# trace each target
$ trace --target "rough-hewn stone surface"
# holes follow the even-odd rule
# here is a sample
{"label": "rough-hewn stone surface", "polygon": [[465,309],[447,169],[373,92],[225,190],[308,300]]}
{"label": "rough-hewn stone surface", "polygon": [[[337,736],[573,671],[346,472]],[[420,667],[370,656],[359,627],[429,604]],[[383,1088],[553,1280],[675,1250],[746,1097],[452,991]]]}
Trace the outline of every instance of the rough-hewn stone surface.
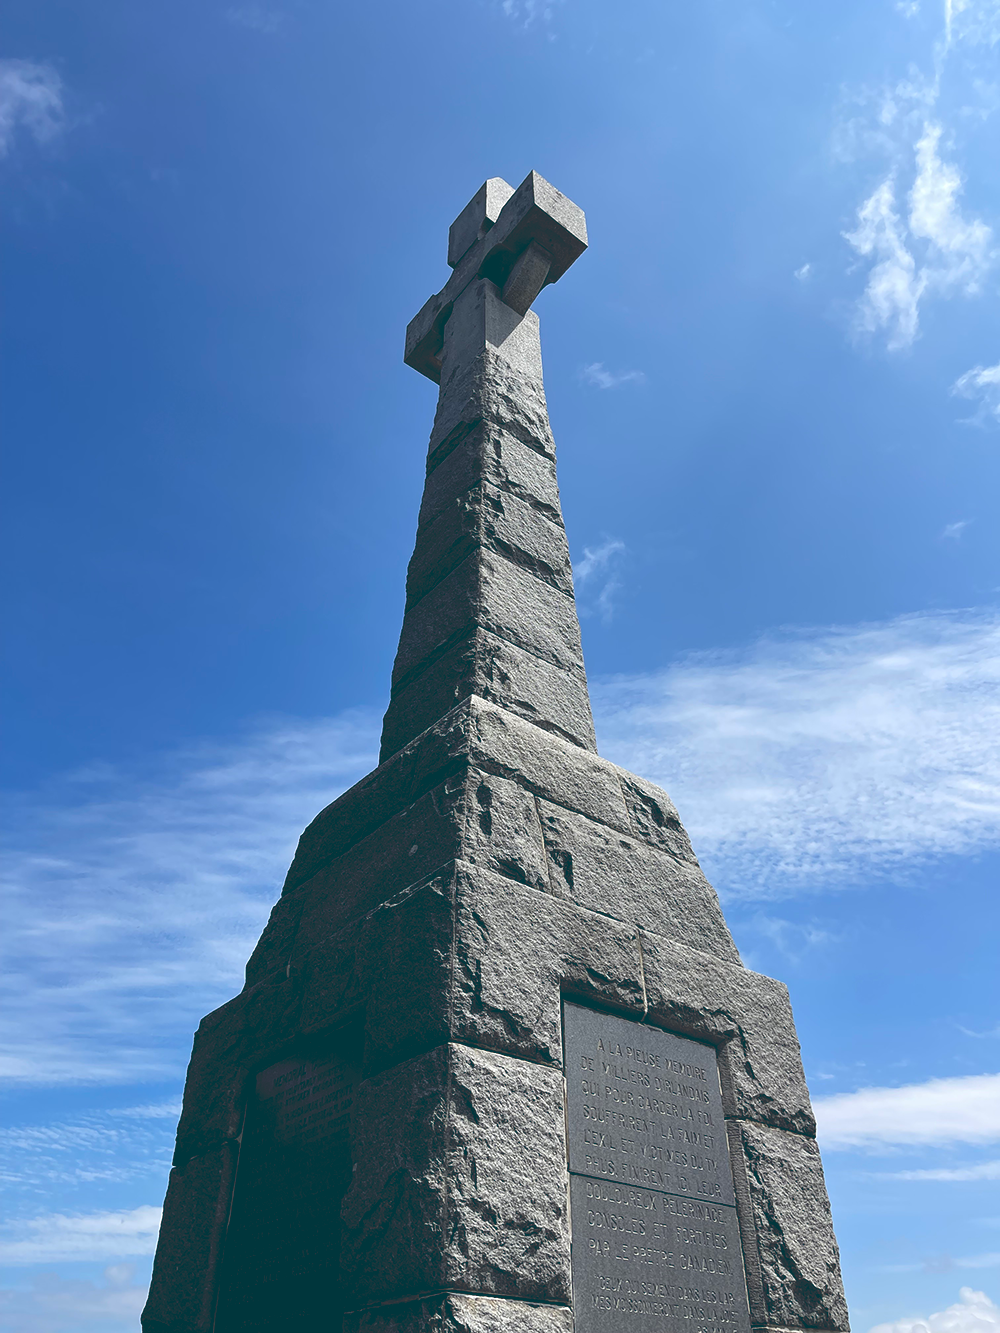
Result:
{"label": "rough-hewn stone surface", "polygon": [[663,936],[644,930],[641,935],[649,1021],[711,1042],[718,1047],[725,1113],[809,1135],[815,1134],[815,1124],[801,1063],[800,1052],[786,987],[782,983],[704,952],[694,952]]}
{"label": "rough-hewn stone surface", "polygon": [[738,1127],[746,1168],[754,1228],[759,1254],[764,1309],[753,1310],[754,1321],[787,1328],[848,1330],[849,1322],[840,1273],[838,1248],[835,1239],[818,1146],[812,1138],[740,1120]]}
{"label": "rough-hewn stone surface", "polygon": [[491,1053],[449,1045],[395,1067],[361,1084],[357,1098],[367,1108],[356,1129],[355,1155],[367,1168],[355,1173],[343,1205],[343,1262],[348,1305],[444,1287],[535,1300],[569,1300],[569,1252],[561,1076],[558,1072]]}
{"label": "rough-hewn stone surface", "polygon": [[486,483],[522,501],[543,518],[562,527],[562,519],[554,456],[544,442],[538,447],[492,422],[474,418],[457,426],[434,450],[429,467],[419,519],[420,529],[425,529],[455,503],[456,498],[481,483]]}
{"label": "rough-hewn stone surface", "polygon": [[[846,1329],[837,1256],[795,1031],[784,986],[745,970],[669,795],[597,756],[542,378],[537,316],[522,309],[543,280],[557,276],[585,242],[580,211],[533,173],[504,207],[506,183],[490,181],[455,224],[452,278],[409,326],[406,359],[442,386],[429,448],[425,488],[379,768],[321,812],[302,835],[284,889],[248,965],[245,991],[205,1019],[196,1036],[146,1322],[154,1333],[209,1333],[243,1112],[261,1071],[298,1078],[254,1124],[272,1126],[276,1155],[264,1155],[276,1180],[308,1169],[325,1231],[297,1256],[321,1285],[329,1279],[349,1139],[353,1169],[339,1215],[343,1280],[315,1325],[357,1333],[572,1333],[562,1028],[564,997],[711,1044],[717,1052],[754,1324],[763,1329]],[[310,1076],[336,1058],[339,1076]]]}
{"label": "rough-hewn stone surface", "polygon": [[197,1157],[171,1172],[161,1225],[152,1282],[143,1317],[144,1327],[154,1333],[211,1333],[214,1316],[216,1274],[229,1211],[236,1156],[236,1144],[227,1144],[204,1156]]}
{"label": "rough-hewn stone surface", "polygon": [[643,989],[636,928],[509,883],[472,866],[456,866],[456,906],[453,1029],[455,1039],[558,1065],[562,1062],[561,989],[594,1002],[641,1011]]}
{"label": "rough-hewn stone surface", "polygon": [[414,605],[464,560],[482,547],[510,561],[567,595],[572,595],[573,585],[566,534],[561,524],[527,500],[484,481],[456,496],[429,524],[419,530],[407,577],[407,609]]}
{"label": "rough-hewn stone surface", "polygon": [[734,962],[739,960],[715,893],[699,868],[585,817],[569,813],[545,800],[538,803],[554,892],[591,909],[627,921],[641,921],[691,947]]}
{"label": "rough-hewn stone surface", "polygon": [[572,1333],[573,1320],[570,1308],[452,1293],[411,1302],[406,1302],[347,1313],[344,1322],[345,1333]]}
{"label": "rough-hewn stone surface", "polygon": [[478,626],[473,632],[433,659],[414,678],[394,692],[383,723],[383,753],[391,756],[469,696],[476,695],[580,747],[597,750],[585,672],[552,664]]}
{"label": "rough-hewn stone surface", "polygon": [[574,603],[569,596],[509,560],[490,551],[480,550],[474,552],[407,611],[392,678],[394,687],[412,677],[432,655],[478,627],[507,640],[556,666],[581,672],[583,661]]}

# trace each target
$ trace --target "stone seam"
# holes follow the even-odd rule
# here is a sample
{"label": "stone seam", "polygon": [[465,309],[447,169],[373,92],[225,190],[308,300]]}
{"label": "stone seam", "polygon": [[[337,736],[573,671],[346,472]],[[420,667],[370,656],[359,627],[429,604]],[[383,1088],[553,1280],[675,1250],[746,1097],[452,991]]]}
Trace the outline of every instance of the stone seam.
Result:
{"label": "stone seam", "polygon": [[[320,871],[353,849],[360,841],[376,832],[403,810],[407,809],[433,789],[464,768],[511,780],[538,799],[538,794],[530,780],[525,779],[519,771],[483,755],[477,755],[474,759],[466,753],[443,765],[441,769],[431,774],[426,784],[406,796],[379,824],[365,830],[352,842],[344,845],[340,851],[323,860],[318,860],[306,880],[302,880],[293,887],[289,887],[286,892],[291,893],[314,877]],[[660,846],[642,834],[620,824],[615,824],[584,811],[575,806],[565,804],[551,796],[546,795],[541,798],[558,808],[630,837],[655,851],[665,851]],[[497,704],[490,705],[507,714],[518,723],[533,726],[544,734],[549,735],[544,729]],[[701,869],[696,858],[690,862],[680,862],[694,869]],[[406,744],[405,749],[415,745],[424,732]],[[595,758],[600,758],[577,744],[576,748]],[[382,763],[389,763],[404,751],[400,750]],[[467,703],[468,699],[462,701],[455,707],[460,707]],[[481,698],[481,696],[469,696],[469,698]],[[492,701],[483,700],[486,704]]]}

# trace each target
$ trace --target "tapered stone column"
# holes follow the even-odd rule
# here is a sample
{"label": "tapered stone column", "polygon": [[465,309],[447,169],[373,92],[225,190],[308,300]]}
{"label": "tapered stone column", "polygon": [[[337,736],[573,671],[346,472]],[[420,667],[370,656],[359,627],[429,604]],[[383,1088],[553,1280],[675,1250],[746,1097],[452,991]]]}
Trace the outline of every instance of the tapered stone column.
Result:
{"label": "tapered stone column", "polygon": [[518,189],[489,180],[455,222],[448,243],[453,276],[409,326],[405,360],[441,386],[379,768],[319,814],[303,834],[279,900],[249,964],[243,993],[204,1020],[195,1039],[145,1324],[150,1333],[268,1333],[301,1328],[373,1333],[524,1329],[530,1333],[677,1333],[681,1330],[848,1329],[837,1252],[787,990],[744,967],[667,793],[597,756],[541,375],[535,295],[567,269],[587,245],[582,212],[533,172]]}

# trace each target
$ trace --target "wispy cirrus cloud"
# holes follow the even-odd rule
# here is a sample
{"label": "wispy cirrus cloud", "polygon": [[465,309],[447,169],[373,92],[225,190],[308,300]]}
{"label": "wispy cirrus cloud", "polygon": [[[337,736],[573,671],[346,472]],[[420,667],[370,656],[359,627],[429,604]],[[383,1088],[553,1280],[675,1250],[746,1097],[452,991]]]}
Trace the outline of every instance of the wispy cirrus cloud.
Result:
{"label": "wispy cirrus cloud", "polygon": [[641,384],[645,382],[645,376],[643,372],[636,370],[613,372],[607,370],[602,362],[595,362],[581,368],[580,377],[584,383],[602,390],[608,390],[618,388],[628,384]]}
{"label": "wispy cirrus cloud", "polygon": [[[879,1148],[937,1144],[982,1144],[1000,1141],[1000,1074],[985,1074],[961,1077],[933,1079],[923,1083],[898,1087],[874,1087],[818,1099],[814,1104],[819,1136],[824,1149]],[[938,1174],[917,1171],[896,1177],[911,1179],[992,1179],[992,1175]]]}
{"label": "wispy cirrus cloud", "polygon": [[226,746],[205,745],[162,757],[144,775],[96,765],[46,790],[16,799],[7,813],[6,899],[0,992],[6,1025],[0,1039],[0,1079],[37,1083],[116,1083],[177,1077],[186,1062],[190,1032],[206,1008],[222,1002],[242,986],[242,969],[275,899],[300,831],[317,811],[376,763],[378,724],[374,715],[348,712],[333,720],[276,722]]}
{"label": "wispy cirrus cloud", "polygon": [[908,1181],[969,1182],[1000,1180],[1000,1160],[991,1160],[970,1166],[954,1168],[934,1168],[907,1170],[889,1173],[881,1173],[883,1178]]}
{"label": "wispy cirrus cloud", "polygon": [[[332,719],[276,721],[226,745],[200,746],[162,757],[142,774],[98,765],[15,802],[7,817],[9,893],[2,939],[0,1070],[13,1083],[120,1083],[181,1077],[197,1019],[240,989],[244,964],[274,902],[300,830],[318,810],[375,764],[379,724],[374,713],[348,713]],[[915,615],[884,623],[773,637],[731,654],[687,658],[660,672],[591,683],[602,753],[670,789],[706,866],[726,896],[762,900],[871,880],[946,855],[975,853],[1000,846],[1000,620],[993,612]],[[610,538],[585,553],[575,572],[585,589],[599,587],[621,552]],[[106,1119],[75,1128],[96,1146],[86,1169],[113,1170],[111,1145],[123,1122]],[[760,925],[797,952],[820,939],[800,936],[768,912]],[[53,1149],[51,1171],[64,1171],[68,1154]]]}
{"label": "wispy cirrus cloud", "polygon": [[154,1252],[162,1211],[158,1206],[142,1205],[133,1209],[121,1211],[106,1211],[75,1215],[52,1213],[7,1224],[4,1235],[0,1236],[0,1264],[13,1266],[78,1261],[98,1262],[111,1258],[147,1256]]}
{"label": "wispy cirrus cloud", "polygon": [[63,1121],[0,1128],[0,1179],[8,1190],[15,1189],[26,1199],[58,1189],[61,1194],[100,1182],[120,1183],[148,1178],[159,1186],[169,1169],[180,1102],[92,1111]]}
{"label": "wispy cirrus cloud", "polygon": [[269,36],[278,30],[285,17],[282,11],[260,4],[255,3],[246,5],[232,7],[226,11],[226,17],[231,24]]}
{"label": "wispy cirrus cloud", "polygon": [[[614,615],[615,597],[623,585],[618,572],[621,560],[627,549],[624,542],[615,538],[607,538],[598,546],[584,548],[583,558],[573,565],[574,580],[578,593],[579,614],[586,616],[595,610],[605,623],[609,623]],[[597,589],[592,603],[586,595],[580,596],[581,592]]]}
{"label": "wispy cirrus cloud", "polygon": [[50,62],[8,58],[0,60],[0,157],[5,156],[12,146],[20,129],[25,130],[37,143],[44,143],[55,137],[64,127],[63,85],[59,74]]}
{"label": "wispy cirrus cloud", "polygon": [[972,417],[965,419],[966,424],[1000,426],[1000,363],[990,367],[976,366],[966,372],[953,384],[951,391],[953,396],[960,396],[978,403],[978,408]]}
{"label": "wispy cirrus cloud", "polygon": [[670,790],[706,867],[724,895],[766,899],[820,887],[844,886],[939,857],[1000,847],[1000,618],[992,613],[919,614],[881,623],[767,638],[738,654],[696,656],[657,673],[592,683],[602,753],[651,778]]}

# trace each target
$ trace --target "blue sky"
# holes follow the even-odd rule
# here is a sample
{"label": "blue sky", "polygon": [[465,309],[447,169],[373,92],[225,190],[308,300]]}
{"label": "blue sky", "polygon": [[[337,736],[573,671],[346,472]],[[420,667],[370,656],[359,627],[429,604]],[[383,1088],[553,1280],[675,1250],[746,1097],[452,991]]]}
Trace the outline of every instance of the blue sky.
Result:
{"label": "blue sky", "polygon": [[401,612],[435,392],[401,362],[404,325],[444,279],[447,226],[485,177],[539,171],[586,209],[592,248],[536,305],[601,751],[663,784],[676,799],[748,963],[789,983],[819,1119],[854,1328],[988,1333],[1000,1327],[1000,1027],[996,887],[1000,858],[1000,156],[1000,0],[843,0],[836,4],[455,0],[339,6],[314,0],[107,0],[99,6],[12,0],[0,50],[0,174],[3,190],[6,607],[8,906],[3,969],[0,1328],[6,1333],[116,1333],[135,1326],[148,1273],[190,1036],[201,1015],[233,994],[304,822],[374,763]]}

